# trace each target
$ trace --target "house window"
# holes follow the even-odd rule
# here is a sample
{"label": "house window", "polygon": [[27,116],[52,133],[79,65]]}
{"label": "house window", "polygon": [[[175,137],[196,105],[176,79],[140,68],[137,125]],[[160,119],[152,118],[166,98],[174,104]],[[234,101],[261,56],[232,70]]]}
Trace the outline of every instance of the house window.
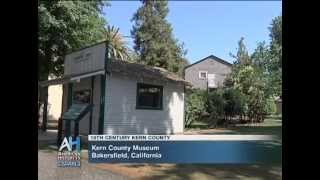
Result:
{"label": "house window", "polygon": [[199,71],[199,79],[207,79],[207,76],[208,72],[206,71]]}
{"label": "house window", "polygon": [[163,87],[161,86],[152,85],[148,84],[138,83],[137,86],[137,91],[136,108],[139,109],[156,109],[161,110],[162,108]]}
{"label": "house window", "polygon": [[91,100],[91,90],[79,90],[81,91],[77,91],[73,92],[73,103],[85,103],[89,104]]}

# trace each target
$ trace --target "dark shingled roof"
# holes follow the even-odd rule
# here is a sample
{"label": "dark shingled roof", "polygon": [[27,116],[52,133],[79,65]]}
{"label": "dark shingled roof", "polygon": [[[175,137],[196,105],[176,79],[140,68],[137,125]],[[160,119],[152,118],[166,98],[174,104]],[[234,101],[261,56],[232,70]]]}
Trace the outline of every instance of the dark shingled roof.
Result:
{"label": "dark shingled roof", "polygon": [[[186,81],[185,80],[174,73],[168,71],[162,68],[149,66],[136,63],[127,62],[127,61],[116,60],[112,60],[111,62],[107,64],[107,72],[116,73],[126,76],[144,79],[157,80],[167,82],[182,83],[188,86],[192,86],[190,82]],[[104,69],[99,69],[99,70],[91,72],[81,73],[82,74],[67,75],[60,78],[58,78],[46,81],[39,82],[40,87],[41,86],[46,86],[51,85],[62,84],[66,83],[70,81],[72,77],[74,77],[86,74],[93,73],[103,70]]]}
{"label": "dark shingled roof", "polygon": [[118,60],[112,60],[107,66],[109,72],[114,73],[119,73],[123,75],[133,77],[147,79],[167,81],[183,83],[187,85],[191,85],[191,83],[186,81],[185,80],[174,73],[168,71],[162,68],[149,66],[141,64]]}

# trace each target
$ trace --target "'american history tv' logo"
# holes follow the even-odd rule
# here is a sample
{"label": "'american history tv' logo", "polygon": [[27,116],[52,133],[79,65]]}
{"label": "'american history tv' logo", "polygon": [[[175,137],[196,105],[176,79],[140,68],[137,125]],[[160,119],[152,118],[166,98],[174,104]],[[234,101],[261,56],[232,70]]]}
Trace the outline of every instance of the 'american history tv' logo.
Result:
{"label": "'american history tv' logo", "polygon": [[[80,137],[76,137],[74,141],[71,135],[67,140],[67,137],[64,138],[58,151],[57,166],[60,167],[80,167],[80,153],[81,155],[80,146]],[[72,148],[75,146],[75,149]]]}

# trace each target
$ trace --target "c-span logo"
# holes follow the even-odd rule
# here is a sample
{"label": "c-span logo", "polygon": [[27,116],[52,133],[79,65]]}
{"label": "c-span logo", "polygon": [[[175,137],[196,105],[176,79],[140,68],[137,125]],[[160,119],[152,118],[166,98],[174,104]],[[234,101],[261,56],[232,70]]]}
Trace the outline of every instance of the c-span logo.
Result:
{"label": "c-span logo", "polygon": [[[58,155],[57,164],[58,167],[80,167],[80,153],[81,155],[80,146],[80,137],[76,137],[75,141],[71,136],[67,139],[67,137],[64,138],[58,151]],[[75,150],[74,148],[75,146]]]}

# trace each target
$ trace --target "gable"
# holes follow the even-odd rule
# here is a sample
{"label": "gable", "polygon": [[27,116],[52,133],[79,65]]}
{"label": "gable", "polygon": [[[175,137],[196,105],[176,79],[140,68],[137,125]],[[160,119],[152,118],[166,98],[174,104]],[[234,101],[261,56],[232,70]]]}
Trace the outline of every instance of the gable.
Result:
{"label": "gable", "polygon": [[200,63],[203,63],[205,61],[215,61],[224,65],[229,66],[230,66],[231,68],[232,64],[224,60],[213,55],[211,55],[198,61],[185,67],[185,70],[190,67],[194,66]]}
{"label": "gable", "polygon": [[185,75],[190,73],[194,76],[198,76],[198,73],[202,72],[206,72],[209,74],[218,74],[225,75],[231,72],[232,66],[229,65],[216,60],[211,58],[207,58],[206,60],[200,61],[193,65],[185,69]]}

